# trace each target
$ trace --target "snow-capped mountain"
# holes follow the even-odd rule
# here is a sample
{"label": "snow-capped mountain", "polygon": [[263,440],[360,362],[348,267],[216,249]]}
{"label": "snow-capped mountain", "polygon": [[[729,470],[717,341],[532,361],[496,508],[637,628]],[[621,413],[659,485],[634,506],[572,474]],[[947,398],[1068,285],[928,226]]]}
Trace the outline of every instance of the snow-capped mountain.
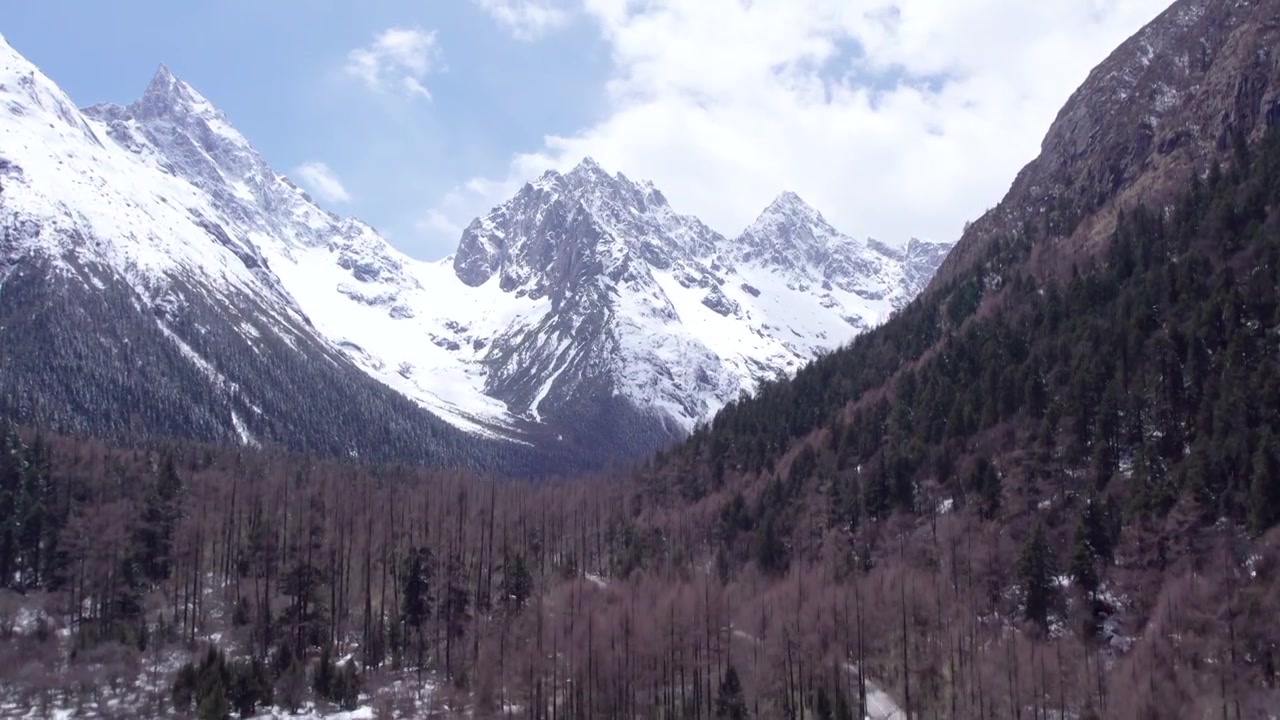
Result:
{"label": "snow-capped mountain", "polygon": [[[793,193],[781,194],[741,236],[730,241],[693,217],[676,213],[654,184],[609,174],[589,157],[567,174],[550,172],[523,187],[516,196],[467,228],[451,264],[466,286],[533,300],[541,308],[485,346],[476,357],[487,369],[484,392],[505,402],[510,411],[539,417],[586,403],[606,392],[660,413],[685,431],[761,380],[792,372],[818,353],[844,343],[912,298],[946,247],[915,241],[908,252],[843,236]],[[463,345],[476,339],[465,335],[456,339]]]}
{"label": "snow-capped mountain", "polygon": [[295,294],[298,263],[319,252],[358,286],[363,278],[402,280],[377,252],[386,245],[367,227],[326,214],[284,178],[271,171],[215,109],[162,68],[141,101],[126,108],[103,106],[81,113],[59,88],[0,38],[0,415],[63,432],[123,438],[160,437],[220,442],[275,443],[314,453],[508,469],[564,467],[565,457],[481,439],[444,422],[368,374],[314,326]]}
{"label": "snow-capped mountain", "polygon": [[[453,257],[421,263],[395,250],[367,224],[327,212],[289,179],[275,172],[205,97],[161,67],[138,102],[77,109],[56,86],[0,39],[0,310],[17,317],[37,298],[74,298],[110,308],[118,338],[94,351],[125,357],[142,342],[119,327],[143,328],[166,352],[149,371],[203,379],[203,390],[182,390],[185,380],[150,385],[117,368],[98,379],[148,409],[140,422],[147,433],[290,441],[290,433],[323,434],[314,424],[319,393],[351,437],[311,443],[368,453],[382,426],[396,428],[395,445],[411,444],[419,421],[450,448],[466,441],[419,410],[423,407],[463,432],[563,449],[606,448],[623,456],[645,451],[686,431],[763,378],[784,374],[878,322],[916,295],[943,257],[948,246],[912,241],[904,250],[841,235],[796,195],[784,192],[740,237],[729,240],[691,216],[677,214],[654,184],[611,175],[589,158],[569,173],[548,172],[467,228]],[[3,401],[22,416],[91,432],[111,414],[86,398],[98,390],[31,393],[32,383],[65,382],[32,370],[31,377],[10,373]],[[35,368],[20,346],[6,341],[8,366]],[[169,417],[176,396],[214,405]],[[39,339],[57,348],[56,322]],[[158,386],[174,397],[139,400]],[[307,391],[303,377],[325,389]]]}

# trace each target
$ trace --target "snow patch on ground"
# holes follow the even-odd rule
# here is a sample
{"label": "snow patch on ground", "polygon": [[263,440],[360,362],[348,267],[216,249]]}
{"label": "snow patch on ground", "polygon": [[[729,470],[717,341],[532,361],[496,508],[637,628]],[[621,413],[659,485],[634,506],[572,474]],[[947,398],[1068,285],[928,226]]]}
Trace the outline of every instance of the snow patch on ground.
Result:
{"label": "snow patch on ground", "polygon": [[233,385],[210,363],[201,356],[162,322],[158,322],[157,326],[168,339],[174,343],[181,353],[186,358],[211,381],[219,387],[227,388]]}
{"label": "snow patch on ground", "polygon": [[246,424],[236,411],[232,410],[231,416],[233,424],[242,445],[254,447],[259,447],[260,445],[257,440],[253,437]]}

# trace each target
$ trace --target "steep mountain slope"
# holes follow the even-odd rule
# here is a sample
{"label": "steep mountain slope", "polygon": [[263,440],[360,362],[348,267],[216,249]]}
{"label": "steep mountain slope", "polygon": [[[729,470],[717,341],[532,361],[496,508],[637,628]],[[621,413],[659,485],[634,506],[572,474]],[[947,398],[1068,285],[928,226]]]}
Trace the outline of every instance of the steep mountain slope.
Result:
{"label": "steep mountain slope", "polygon": [[[8,127],[13,157],[8,159],[9,265],[39,257],[60,268],[73,256],[81,266],[119,278],[139,295],[135,304],[172,325],[191,307],[227,315],[237,339],[220,345],[239,348],[260,344],[261,329],[295,347],[298,336],[345,370],[351,365],[468,433],[552,448],[552,453],[638,455],[680,436],[759,380],[790,374],[804,362],[879,322],[914,295],[945,253],[946,246],[914,241],[904,250],[845,238],[793,194],[784,194],[738,240],[730,242],[694,218],[676,214],[654,185],[609,175],[589,159],[569,174],[548,173],[468,228],[455,255],[435,264],[416,261],[395,250],[364,222],[328,213],[285,177],[275,172],[208,100],[161,66],[139,100],[127,106],[104,104],[77,111],[49,80],[5,45]],[[238,412],[234,425],[254,436],[265,432]],[[210,365],[205,353],[192,351],[192,364]],[[297,397],[292,412],[305,413],[306,397]],[[200,344],[179,335],[188,350]],[[45,407],[50,417],[70,413]],[[88,421],[67,430],[91,430]]]}
{"label": "steep mountain slope", "polygon": [[[869,402],[891,394],[894,377],[942,354],[970,319],[994,313],[1005,319],[1018,311],[1018,288],[1071,280],[1073,265],[1079,272],[1106,261],[1118,217],[1141,204],[1163,209],[1187,191],[1188,182],[1209,180],[1215,167],[1243,163],[1251,146],[1280,119],[1280,57],[1275,50],[1280,34],[1277,0],[1253,2],[1178,1],[1108,57],[1073,95],[1047,133],[1042,154],[1024,168],[1001,203],[970,226],[922,295],[882,328],[860,337],[848,348],[803,369],[793,383],[777,383],[756,403],[741,403],[718,416],[716,426],[735,424],[738,411],[780,401],[788,408],[766,419],[773,461],[797,438],[828,424],[849,405]],[[1158,125],[1161,142],[1136,142],[1134,133]]]}
{"label": "steep mountain slope", "polygon": [[[1049,131],[1043,154],[1024,170],[1002,203],[966,234],[925,293],[882,326],[746,400],[729,405],[687,442],[662,455],[642,477],[637,503],[650,509],[640,536],[665,537],[689,526],[708,529],[690,543],[705,543],[723,577],[760,572],[794,585],[802,578],[869,574],[870,587],[930,587],[924,609],[902,589],[902,658],[891,670],[909,682],[916,713],[958,717],[1013,716],[1056,696],[1074,714],[1105,717],[1204,717],[1231,706],[1243,718],[1275,707],[1277,636],[1271,618],[1280,599],[1280,574],[1258,560],[1272,553],[1280,536],[1280,74],[1276,52],[1280,2],[1179,1],[1091,74]],[[967,625],[967,642],[1003,670],[1010,699],[964,700],[965,684],[938,692],[937,673],[955,661],[945,653],[905,660],[952,624]],[[1017,677],[1025,658],[1050,658],[1081,654],[1096,673],[1096,686],[1040,685]],[[1134,119],[1158,125],[1167,151],[1133,141]],[[908,641],[908,613],[938,618]],[[663,547],[636,564],[664,564]],[[1188,51],[1203,63],[1183,73]]]}
{"label": "steep mountain slope", "polygon": [[308,315],[319,331],[369,374],[470,431],[484,430],[458,402],[472,401],[472,396],[453,397],[455,379],[436,375],[414,379],[410,368],[383,363],[371,358],[341,330],[366,319],[349,317],[369,307],[369,317],[399,319],[414,317],[417,310],[408,302],[424,303],[423,287],[438,288],[443,277],[422,277],[421,266],[393,249],[370,227],[352,218],[341,218],[320,208],[310,197],[287,178],[274,172],[246,141],[208,101],[162,66],[138,101],[129,106],[99,105],[86,109],[85,115],[106,125],[109,136],[149,166],[183,179],[205,194],[223,219],[229,237],[263,262],[282,297]]}
{"label": "steep mountain slope", "polygon": [[[48,78],[0,41],[0,259],[0,405],[9,416],[69,431],[114,436],[182,436],[215,441],[277,442],[318,453],[506,467],[515,460],[513,447],[483,443],[445,424],[359,370],[316,329],[273,271],[267,253],[283,244],[267,228],[243,230],[258,215],[236,215],[240,196],[275,200],[260,186],[235,187],[231,201],[184,179],[135,134],[119,109],[103,108],[83,116]],[[183,106],[208,142],[184,149],[193,176],[218,174],[204,162],[221,139],[237,137],[199,97],[188,94]],[[145,99],[131,109],[141,117],[186,91],[162,70]],[[364,263],[378,258],[359,249],[360,227],[328,240]],[[285,181],[259,168],[263,186],[277,186]],[[251,165],[251,158],[223,155],[220,160]]]}
{"label": "steep mountain slope", "polygon": [[1037,249],[1036,268],[1070,269],[1069,256],[1096,249],[1114,228],[1117,208],[1141,201],[1164,202],[1183,189],[1193,172],[1205,173],[1214,158],[1229,160],[1233,147],[1254,140],[1277,119],[1280,30],[1270,1],[1180,0],[1115,50],[1068,100],[1045,136],[1041,154],[1020,172],[1003,201],[968,227],[955,252],[945,261],[933,284],[937,288],[969,275],[1000,238],[1012,238],[1032,225],[1053,242]]}

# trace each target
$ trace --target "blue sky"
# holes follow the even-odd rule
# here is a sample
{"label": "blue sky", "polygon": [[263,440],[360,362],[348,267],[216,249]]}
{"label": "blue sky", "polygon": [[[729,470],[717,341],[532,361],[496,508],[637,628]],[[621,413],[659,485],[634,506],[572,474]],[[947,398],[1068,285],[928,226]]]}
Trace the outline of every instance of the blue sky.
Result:
{"label": "blue sky", "polygon": [[[589,154],[610,170],[656,181],[678,211],[696,213],[724,234],[736,234],[781,190],[795,190],[847,233],[899,244],[914,236],[954,241],[965,222],[997,202],[1018,169],[1035,155],[1044,132],[1069,94],[1108,52],[1162,9],[1168,0],[695,0],[271,0],[114,1],[41,0],[0,4],[0,33],[80,104],[135,100],[161,62],[217,105],[275,168],[310,186],[329,209],[368,220],[404,251],[429,260],[453,251],[463,226],[548,168],[567,169]],[[328,168],[328,193],[303,168]]]}
{"label": "blue sky", "polygon": [[[384,0],[295,0],[204,2],[42,0],[7,4],[0,11],[0,29],[7,41],[50,76],[81,106],[105,100],[125,104],[139,97],[160,62],[217,105],[277,170],[287,173],[305,162],[325,162],[353,199],[329,207],[369,220],[415,255],[438,255],[440,250],[415,239],[415,220],[438,197],[471,176],[503,173],[516,150],[540,146],[544,133],[567,133],[590,122],[601,110],[603,84],[608,72],[608,51],[587,27],[564,27],[553,40],[516,41],[480,7],[463,1],[411,2]],[[431,100],[394,93],[372,93],[344,69],[352,50],[370,45],[380,33],[393,27],[435,32],[438,59],[424,80]]]}

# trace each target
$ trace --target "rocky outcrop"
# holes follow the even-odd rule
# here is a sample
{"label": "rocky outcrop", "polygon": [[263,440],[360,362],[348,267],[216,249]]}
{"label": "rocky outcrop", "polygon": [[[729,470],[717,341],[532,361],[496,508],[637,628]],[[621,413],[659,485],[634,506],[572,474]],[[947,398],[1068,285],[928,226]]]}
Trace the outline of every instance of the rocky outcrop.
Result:
{"label": "rocky outcrop", "polygon": [[1280,118],[1280,0],[1180,0],[1124,43],[1099,65],[1065,104],[1043,140],[1041,154],[1018,174],[1003,202],[968,226],[957,246],[942,265],[931,287],[939,287],[965,275],[989,257],[993,242],[1018,238],[1027,224],[1033,224],[1045,241],[1034,268],[1042,274],[1071,264],[1060,260],[1091,251],[1109,234],[1117,209],[1137,202],[1163,204],[1195,173],[1204,173],[1214,160],[1230,160],[1232,145],[1253,139]]}

